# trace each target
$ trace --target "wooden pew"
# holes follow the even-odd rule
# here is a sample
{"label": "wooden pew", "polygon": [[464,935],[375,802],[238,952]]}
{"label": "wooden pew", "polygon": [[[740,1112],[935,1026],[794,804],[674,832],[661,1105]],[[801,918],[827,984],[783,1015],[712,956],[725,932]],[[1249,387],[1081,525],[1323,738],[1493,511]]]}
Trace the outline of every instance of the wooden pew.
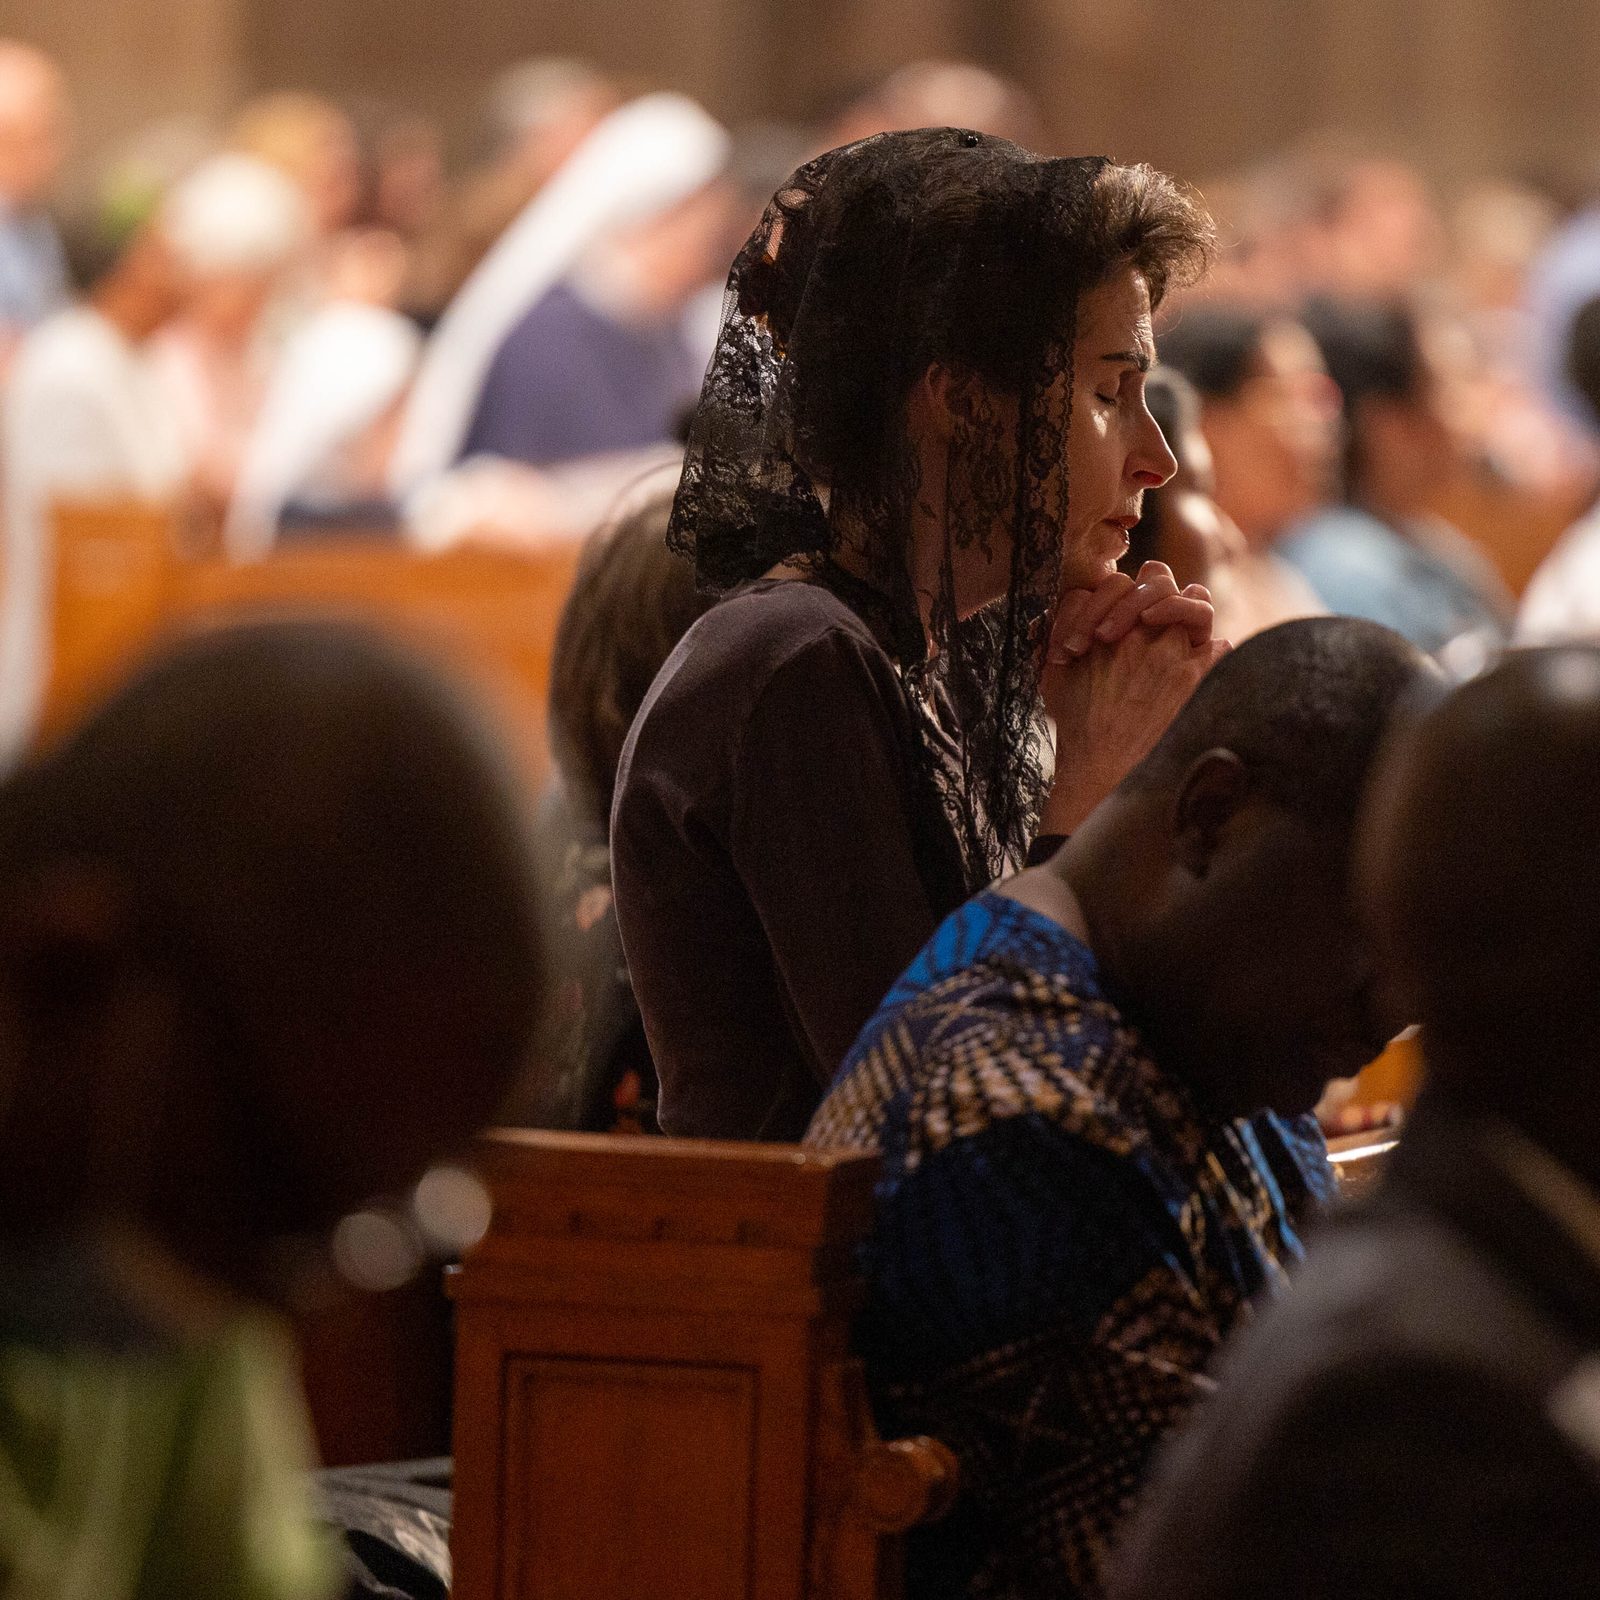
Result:
{"label": "wooden pew", "polygon": [[1336,1178],[1341,1202],[1358,1201],[1371,1192],[1381,1178],[1391,1156],[1398,1146],[1400,1135],[1397,1130],[1377,1130],[1331,1138],[1328,1142],[1329,1156]]}
{"label": "wooden pew", "polygon": [[[779,1147],[498,1130],[480,1141],[476,1161],[494,1199],[494,1222],[451,1280],[457,1315],[453,1556],[455,1600],[892,1600],[901,1593],[899,1534],[948,1510],[957,1486],[956,1461],[936,1440],[879,1441],[871,1425],[859,1364],[848,1355],[848,1323],[861,1295],[850,1254],[869,1223],[877,1159]],[[1334,1142],[1332,1152],[1342,1191],[1359,1194],[1375,1180],[1393,1140],[1366,1135]]]}
{"label": "wooden pew", "polygon": [[53,581],[50,674],[42,716],[42,732],[47,736],[63,728],[98,696],[166,624],[174,603],[180,559],[174,518],[165,506],[129,502],[109,504],[62,504],[53,517]]}
{"label": "wooden pew", "polygon": [[546,769],[546,707],[555,630],[577,565],[577,544],[532,554],[467,547],[426,555],[366,540],[302,542],[255,563],[203,562],[184,566],[174,588],[170,619],[193,627],[253,614],[320,612],[354,617],[391,629],[468,680],[495,712],[499,730],[515,747],[535,791],[541,785]]}
{"label": "wooden pew", "polygon": [[251,614],[323,612],[356,617],[398,632],[472,682],[497,711],[499,723],[536,784],[545,772],[545,709],[555,628],[576,567],[576,544],[531,554],[465,547],[430,556],[364,538],[299,543],[252,564],[185,557],[171,514],[153,506],[117,505],[59,507],[54,526],[55,597],[52,672],[43,726],[46,735],[69,724],[163,634]]}
{"label": "wooden pew", "polygon": [[458,1600],[882,1600],[899,1595],[899,1533],[948,1509],[956,1488],[955,1458],[934,1440],[879,1441],[872,1428],[859,1366],[848,1353],[848,1324],[861,1296],[852,1253],[870,1218],[876,1159],[776,1147],[498,1131],[480,1142],[479,1161],[495,1201],[494,1223],[452,1280],[457,1313],[453,1591]]}

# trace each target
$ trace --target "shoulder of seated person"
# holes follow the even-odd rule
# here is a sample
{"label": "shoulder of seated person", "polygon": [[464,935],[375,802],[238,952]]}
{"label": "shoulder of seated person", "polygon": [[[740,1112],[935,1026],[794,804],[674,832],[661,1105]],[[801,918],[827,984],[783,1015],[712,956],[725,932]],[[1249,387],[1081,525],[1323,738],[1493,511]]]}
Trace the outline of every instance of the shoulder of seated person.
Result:
{"label": "shoulder of seated person", "polygon": [[75,309],[50,318],[30,333],[20,346],[10,379],[13,390],[32,385],[49,385],[86,376],[98,382],[103,378],[107,353],[122,356],[124,349],[110,329],[93,314]]}
{"label": "shoulder of seated person", "polygon": [[[729,596],[697,620],[674,650],[650,688],[625,747],[618,783],[619,803],[642,771],[658,776],[665,766],[680,775],[690,769],[713,777],[727,772],[729,757],[766,696],[780,680],[821,719],[837,720],[851,700],[850,687],[860,687],[857,704],[881,704],[891,695],[895,669],[865,625],[838,599],[803,582],[788,582]],[[729,735],[720,739],[703,736],[709,722]]]}
{"label": "shoulder of seated person", "polygon": [[1363,545],[1390,545],[1401,541],[1400,536],[1384,522],[1356,505],[1335,505],[1318,509],[1288,529],[1274,548],[1284,554],[1307,550],[1340,549]]}
{"label": "shoulder of seated person", "polygon": [[1427,1366],[1458,1371],[1491,1369],[1512,1385],[1539,1388],[1563,1362],[1566,1340],[1527,1296],[1456,1230],[1426,1215],[1408,1210],[1396,1213],[1377,1205],[1348,1214],[1322,1232],[1297,1278],[1294,1291],[1252,1335],[1255,1375],[1266,1363],[1309,1375],[1320,1367]]}
{"label": "shoulder of seated person", "polygon": [[785,581],[735,593],[722,600],[696,622],[679,649],[680,664],[693,675],[708,672],[737,679],[753,689],[791,662],[808,658],[821,663],[843,659],[881,660],[888,671],[888,658],[863,621],[834,595],[809,582]]}

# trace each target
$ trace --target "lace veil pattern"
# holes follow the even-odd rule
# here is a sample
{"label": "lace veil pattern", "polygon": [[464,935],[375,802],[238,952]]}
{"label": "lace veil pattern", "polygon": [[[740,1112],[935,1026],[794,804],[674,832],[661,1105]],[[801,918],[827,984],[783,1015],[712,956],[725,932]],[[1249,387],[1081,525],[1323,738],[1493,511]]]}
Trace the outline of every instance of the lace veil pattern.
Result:
{"label": "lace veil pattern", "polygon": [[[719,338],[693,422],[668,536],[672,548],[693,560],[702,587],[722,593],[786,563],[831,586],[877,631],[924,716],[957,724],[923,740],[927,769],[960,839],[972,888],[1019,864],[1037,820],[1046,760],[1037,671],[1059,591],[1068,494],[1066,455],[1077,300],[1096,265],[1087,242],[1089,201],[1104,159],[1043,159],[1001,139],[953,128],[878,135],[828,153],[800,168],[777,193],[732,266]],[[944,554],[934,594],[918,596],[907,556],[923,471],[905,431],[905,399],[919,376],[933,364],[978,377],[954,421],[944,471]],[[1004,560],[1009,542],[1009,580],[1003,598],[963,621],[957,612],[952,558],[975,543]]]}

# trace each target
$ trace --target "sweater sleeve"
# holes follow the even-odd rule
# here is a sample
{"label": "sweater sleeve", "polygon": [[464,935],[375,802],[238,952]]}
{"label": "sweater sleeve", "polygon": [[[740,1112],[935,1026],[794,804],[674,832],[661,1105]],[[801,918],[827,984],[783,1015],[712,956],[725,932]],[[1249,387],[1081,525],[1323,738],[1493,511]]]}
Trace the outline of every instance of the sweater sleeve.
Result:
{"label": "sweater sleeve", "polygon": [[911,818],[911,739],[902,692],[889,664],[847,633],[835,629],[811,640],[774,671],[744,727],[736,759],[731,834],[732,859],[768,939],[785,1002],[824,1085],[829,1081],[894,981],[934,931],[936,916],[918,870]]}

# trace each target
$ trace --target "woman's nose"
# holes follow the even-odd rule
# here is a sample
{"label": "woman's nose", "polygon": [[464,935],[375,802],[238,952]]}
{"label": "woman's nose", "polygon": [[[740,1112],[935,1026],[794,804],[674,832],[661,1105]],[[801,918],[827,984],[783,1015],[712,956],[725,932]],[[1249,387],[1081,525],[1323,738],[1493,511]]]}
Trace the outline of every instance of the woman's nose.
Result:
{"label": "woman's nose", "polygon": [[1149,412],[1145,410],[1136,446],[1129,458],[1129,473],[1140,488],[1158,488],[1170,480],[1177,471],[1177,461],[1161,429]]}

